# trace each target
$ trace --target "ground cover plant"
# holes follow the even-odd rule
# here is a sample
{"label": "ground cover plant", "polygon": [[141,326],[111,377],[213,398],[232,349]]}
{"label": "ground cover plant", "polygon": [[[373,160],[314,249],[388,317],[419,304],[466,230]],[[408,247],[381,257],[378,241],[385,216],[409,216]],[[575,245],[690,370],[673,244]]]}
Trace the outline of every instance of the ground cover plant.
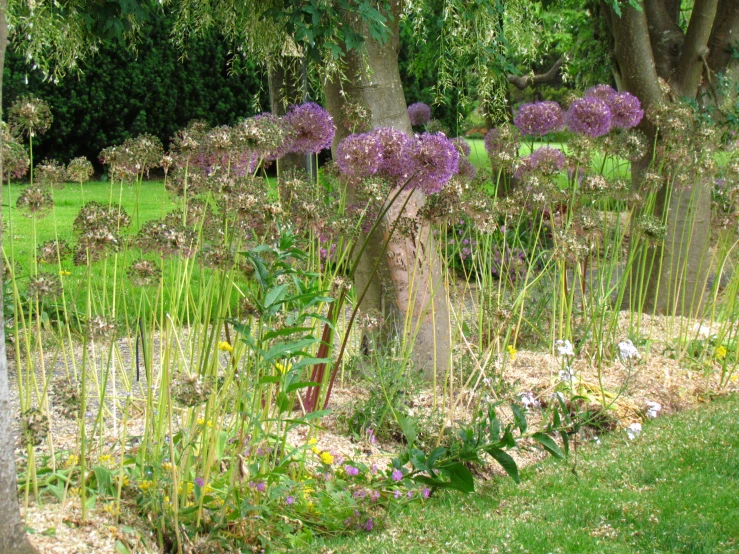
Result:
{"label": "ground cover plant", "polygon": [[[368,533],[381,528],[399,504],[422,503],[440,490],[474,491],[476,469],[495,461],[515,482],[521,479],[512,453],[521,443],[564,460],[574,442],[620,426],[638,434],[642,420],[660,413],[660,404],[634,405],[623,394],[655,344],[644,306],[657,294],[669,295],[665,340],[671,357],[691,363],[706,393],[730,387],[736,373],[738,275],[732,272],[737,230],[721,223],[737,209],[737,156],[689,106],[657,106],[645,116],[659,128],[681,127],[687,134],[666,141],[638,191],[629,187],[630,163],[650,155],[645,137],[633,129],[645,115],[635,97],[600,85],[573,100],[567,111],[554,101],[523,105],[514,122],[489,131],[484,144],[490,168],[475,169],[468,142],[428,131],[428,111],[418,106],[408,108],[419,133],[414,138],[393,128],[364,129],[358,119],[317,178],[281,166],[287,153],[315,156],[331,144],[337,124],[317,103],[292,106],[282,118],[266,113],[226,128],[194,122],[178,133],[168,154],[154,137],[143,135],[100,153],[111,180],[88,185],[89,165],[79,159],[65,168],[51,161],[34,167],[25,186],[11,181],[24,173],[35,136],[51,124],[38,100],[24,98],[13,109],[6,161],[8,236],[3,246],[7,275],[6,316],[22,438],[19,478],[25,506],[55,500],[79,508],[81,521],[100,508],[117,521],[132,511],[150,522],[151,544],[164,551],[296,548],[323,534]],[[411,266],[407,295],[451,297],[452,319],[444,332],[454,339],[448,363],[416,369],[412,358],[421,314],[362,311],[363,300],[385,254],[412,261],[415,251],[435,251],[443,262],[441,287],[433,290]],[[655,210],[667,195],[692,195],[707,179],[716,183],[714,248],[697,260],[683,257],[660,286],[665,249],[681,253],[699,225],[694,218],[681,219],[677,244],[666,244],[668,216]],[[364,377],[373,394],[344,418],[357,446],[348,451],[323,447],[316,436],[332,406],[332,391],[355,378],[362,363],[380,368]],[[511,390],[510,373],[523,349],[551,352],[558,366],[541,389]],[[383,223],[381,257],[371,260],[370,280],[351,286],[370,238]],[[409,402],[420,379],[427,384],[435,420],[421,419]],[[361,454],[379,438],[395,440],[393,454],[378,463]],[[417,188],[429,197],[414,218],[403,212]],[[572,135],[565,145],[549,143],[546,136],[567,126]],[[141,536],[115,539],[118,550],[140,548]],[[686,275],[694,264],[704,268],[686,291]],[[166,179],[149,183],[146,174],[162,166]],[[609,373],[615,360],[624,378],[616,385]],[[594,379],[580,370],[584,359],[594,370]],[[267,165],[277,168],[277,180],[266,177]]]}
{"label": "ground cover plant", "polygon": [[582,446],[568,464],[544,462],[523,470],[521,485],[497,478],[485,484],[478,495],[439,494],[422,503],[397,509],[392,515],[388,527],[377,535],[322,539],[312,546],[312,551],[324,549],[336,552],[443,552],[468,553],[485,551],[546,553],[551,552],[736,552],[739,529],[736,519],[739,467],[736,460],[737,442],[736,397],[728,397],[706,406],[661,419],[646,426],[643,435],[630,442],[622,433],[604,437],[601,442]]}

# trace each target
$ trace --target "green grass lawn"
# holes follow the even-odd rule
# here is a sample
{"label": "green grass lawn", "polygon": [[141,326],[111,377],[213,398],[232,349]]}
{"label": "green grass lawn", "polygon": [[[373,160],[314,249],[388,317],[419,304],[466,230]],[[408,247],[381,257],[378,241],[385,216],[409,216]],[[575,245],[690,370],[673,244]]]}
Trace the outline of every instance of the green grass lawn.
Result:
{"label": "green grass lawn", "polygon": [[739,553],[739,397],[732,396],[695,410],[664,418],[645,426],[643,435],[630,443],[621,432],[607,437],[600,446],[588,445],[568,465],[549,460],[523,470],[521,485],[500,477],[484,485],[474,494],[466,496],[448,493],[433,497],[422,505],[412,504],[389,515],[386,529],[347,538],[323,539],[305,552],[366,553],[488,553],[492,552],[569,553]]}

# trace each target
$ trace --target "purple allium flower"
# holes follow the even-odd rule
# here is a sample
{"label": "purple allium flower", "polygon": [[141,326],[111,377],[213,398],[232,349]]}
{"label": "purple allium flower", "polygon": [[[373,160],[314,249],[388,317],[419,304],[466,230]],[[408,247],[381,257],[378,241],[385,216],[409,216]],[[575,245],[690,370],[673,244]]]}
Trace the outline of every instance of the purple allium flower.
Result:
{"label": "purple allium flower", "polygon": [[330,147],[336,130],[336,126],[330,114],[316,103],[306,103],[301,105],[291,107],[286,115],[285,120],[292,130],[292,138],[289,151],[299,153],[317,153]]}
{"label": "purple allium flower", "polygon": [[431,117],[431,109],[427,104],[420,102],[408,105],[408,114],[412,125],[424,125],[430,121]]}
{"label": "purple allium flower", "polygon": [[471,182],[475,178],[477,171],[474,165],[468,159],[464,157],[460,157],[459,162],[458,174],[462,181],[466,183]]}
{"label": "purple allium flower", "polygon": [[462,137],[457,137],[450,140],[454,145],[457,149],[461,157],[462,156],[469,157],[471,153],[471,148],[468,142]]}
{"label": "purple allium flower", "polygon": [[413,156],[416,163],[417,171],[413,178],[410,186],[421,189],[426,194],[432,194],[441,191],[451,178],[459,169],[459,153],[452,143],[441,133],[432,134],[424,133],[418,137]]}
{"label": "purple allium flower", "polygon": [[429,488],[425,487],[421,490],[422,497],[427,500],[430,496],[431,492]]}
{"label": "purple allium flower", "polygon": [[266,487],[266,486],[265,482],[261,481],[256,484],[256,488],[258,492],[262,493],[265,491]]}
{"label": "purple allium flower", "polygon": [[383,148],[376,134],[366,133],[349,135],[338,144],[336,150],[336,162],[341,173],[352,177],[363,178],[372,175],[378,171],[382,164]]}
{"label": "purple allium flower", "polygon": [[345,468],[345,470],[346,474],[350,476],[357,476],[359,472],[359,469],[353,466],[349,465],[348,464]]}
{"label": "purple allium flower", "polygon": [[195,479],[195,484],[200,487],[204,487],[204,479],[199,477]]}
{"label": "purple allium flower", "polygon": [[619,93],[609,85],[600,84],[602,85],[597,85],[590,88],[585,91],[585,97],[597,98],[607,103],[605,104],[610,104],[611,100]]}
{"label": "purple allium flower", "polygon": [[564,168],[566,160],[564,155],[560,150],[549,147],[541,147],[529,156],[530,163],[535,168],[545,175],[550,175],[558,172]]}
{"label": "purple allium flower", "polygon": [[639,99],[633,95],[627,92],[623,92],[614,95],[608,103],[612,116],[611,123],[613,127],[627,129],[632,128],[639,124],[644,115],[644,111],[641,107]]}
{"label": "purple allium flower", "polygon": [[394,179],[400,183],[406,179],[412,174],[414,167],[412,156],[414,142],[412,138],[402,131],[389,127],[377,128],[372,132],[378,139],[382,150],[380,171],[389,177]]}
{"label": "purple allium flower", "polygon": [[374,526],[374,523],[372,518],[370,518],[364,523],[363,528],[368,532],[372,530]]}
{"label": "purple allium flower", "polygon": [[549,101],[539,102],[524,104],[520,107],[515,117],[514,122],[515,126],[520,130],[522,134],[529,136],[542,136],[554,131],[558,131],[564,127],[564,116],[561,107],[557,102]]}
{"label": "purple allium flower", "polygon": [[611,128],[611,112],[607,105],[604,101],[594,97],[586,97],[575,100],[570,107],[567,113],[567,123],[570,130],[574,132],[594,138],[607,134]]}
{"label": "purple allium flower", "polygon": [[294,504],[295,500],[294,496],[288,495],[285,501],[287,505],[291,505]]}
{"label": "purple allium flower", "polygon": [[403,475],[402,471],[398,469],[394,469],[392,472],[391,476],[392,480],[397,481],[395,482],[402,480],[403,476]]}

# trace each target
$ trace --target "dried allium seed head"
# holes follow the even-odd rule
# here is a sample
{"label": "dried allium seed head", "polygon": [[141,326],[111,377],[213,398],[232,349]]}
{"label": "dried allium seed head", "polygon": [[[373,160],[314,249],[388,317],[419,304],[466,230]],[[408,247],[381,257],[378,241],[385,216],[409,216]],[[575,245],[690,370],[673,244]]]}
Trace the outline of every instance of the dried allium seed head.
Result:
{"label": "dried allium seed head", "polygon": [[195,252],[195,246],[197,242],[197,234],[194,229],[180,225],[173,225],[161,220],[150,220],[143,225],[138,235],[138,242],[141,248],[146,251],[158,251],[164,256],[173,256],[180,255],[187,258],[192,257]]}
{"label": "dried allium seed head", "polygon": [[51,264],[55,264],[71,255],[72,249],[66,241],[62,240],[51,240],[41,244],[38,248],[38,260],[40,263]]}
{"label": "dried allium seed head", "polygon": [[92,177],[94,170],[91,162],[85,157],[78,157],[71,160],[66,170],[67,178],[81,184],[88,181]]}
{"label": "dried allium seed head", "polygon": [[28,295],[39,300],[50,298],[54,298],[60,295],[62,291],[62,286],[59,276],[49,273],[39,273],[39,274],[30,278],[27,289]]}
{"label": "dried allium seed head", "polygon": [[185,407],[192,407],[200,405],[206,402],[212,391],[212,386],[199,375],[183,375],[173,380],[171,387],[171,396],[176,402]]}
{"label": "dried allium seed head", "polygon": [[80,391],[78,382],[73,377],[60,377],[54,380],[52,388],[52,395],[54,400],[54,404],[61,412],[63,416],[71,419],[75,418],[79,411],[80,401]]}
{"label": "dried allium seed head", "polygon": [[233,266],[234,262],[234,255],[223,245],[219,245],[215,246],[211,245],[205,245],[198,254],[198,260],[201,266],[213,269],[218,269],[227,270]]}
{"label": "dried allium seed head", "polygon": [[517,159],[521,141],[521,135],[517,128],[509,124],[506,124],[502,126],[491,130],[485,135],[485,147],[494,170],[512,168]]}
{"label": "dried allium seed head", "polygon": [[360,100],[347,100],[343,103],[342,110],[342,125],[348,130],[353,133],[367,132],[371,127],[371,110],[367,104]]}
{"label": "dried allium seed head", "polygon": [[47,188],[39,185],[32,185],[25,188],[16,200],[16,206],[24,216],[32,218],[41,218],[47,216],[53,207],[53,200]]}
{"label": "dried allium seed head", "polygon": [[65,182],[67,177],[65,167],[55,160],[46,159],[40,164],[36,168],[34,172],[36,179],[41,185],[48,186],[55,188],[63,188]]}
{"label": "dried allium seed head", "polygon": [[28,172],[29,166],[29,159],[28,154],[23,146],[19,143],[17,139],[9,130],[6,124],[3,121],[0,125],[2,126],[2,147],[1,145],[3,175],[8,179],[11,177],[18,179],[22,177]]}
{"label": "dried allium seed head", "polygon": [[115,339],[118,331],[117,325],[113,322],[107,320],[101,316],[94,316],[88,323],[88,336],[93,340],[104,342],[110,341]]}
{"label": "dried allium seed head", "polygon": [[142,259],[132,263],[127,272],[131,281],[134,286],[150,286],[158,283],[161,277],[161,271],[154,263],[148,260]]}
{"label": "dried allium seed head", "polygon": [[663,242],[667,234],[667,229],[660,219],[652,215],[641,215],[636,222],[636,227],[640,232],[648,243],[653,245]]}
{"label": "dried allium seed head", "polygon": [[48,130],[51,125],[53,118],[50,108],[46,102],[33,96],[24,96],[13,103],[9,110],[9,121],[13,129],[17,132],[29,137],[43,134]]}
{"label": "dried allium seed head", "polygon": [[22,433],[22,439],[25,445],[30,446],[37,446],[41,444],[44,438],[49,432],[49,424],[48,417],[35,408],[24,411],[21,417]]}

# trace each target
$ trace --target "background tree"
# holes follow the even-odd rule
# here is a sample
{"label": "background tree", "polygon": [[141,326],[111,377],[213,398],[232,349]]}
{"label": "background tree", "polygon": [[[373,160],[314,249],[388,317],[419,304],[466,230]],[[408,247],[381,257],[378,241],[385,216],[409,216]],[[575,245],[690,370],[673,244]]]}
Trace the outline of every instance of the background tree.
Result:
{"label": "background tree", "polygon": [[[736,60],[735,42],[739,32],[739,4],[734,0],[696,0],[691,10],[683,11],[681,0],[650,0],[646,2],[632,0],[629,5],[603,0],[602,12],[610,32],[614,76],[619,88],[637,96],[645,109],[662,102],[686,101],[702,107],[719,106],[722,93],[715,85],[731,72]],[[696,312],[700,305],[700,296],[705,285],[710,261],[707,257],[711,214],[711,183],[699,182],[693,195],[668,195],[666,186],[657,198],[656,214],[666,216],[668,234],[659,256],[663,258],[661,272],[654,271],[650,279],[650,293],[646,308],[662,313]],[[648,155],[642,162],[634,165],[632,175],[637,182],[652,159]],[[659,138],[653,125],[644,120],[642,127],[652,143]],[[691,233],[684,232],[686,225],[691,222]],[[678,288],[675,280],[683,280]]]}

